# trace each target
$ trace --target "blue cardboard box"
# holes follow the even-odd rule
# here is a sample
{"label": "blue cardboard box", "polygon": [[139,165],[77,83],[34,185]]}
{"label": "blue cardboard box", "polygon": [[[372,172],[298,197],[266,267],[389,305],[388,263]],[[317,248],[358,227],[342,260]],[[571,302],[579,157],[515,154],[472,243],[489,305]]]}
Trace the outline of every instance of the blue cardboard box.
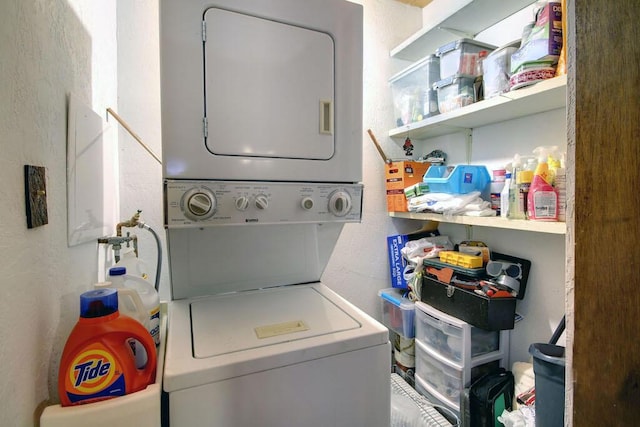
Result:
{"label": "blue cardboard box", "polygon": [[404,276],[407,261],[403,257],[401,251],[409,240],[417,240],[424,237],[431,237],[439,235],[438,229],[423,231],[407,234],[401,234],[389,236],[387,238],[387,246],[392,288],[407,289],[408,286]]}

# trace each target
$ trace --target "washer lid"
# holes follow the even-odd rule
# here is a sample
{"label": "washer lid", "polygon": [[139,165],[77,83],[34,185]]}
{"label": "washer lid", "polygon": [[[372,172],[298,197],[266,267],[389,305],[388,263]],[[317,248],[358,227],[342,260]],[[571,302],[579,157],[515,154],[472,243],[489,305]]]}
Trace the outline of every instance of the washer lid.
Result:
{"label": "washer lid", "polygon": [[360,328],[361,324],[327,298],[312,287],[295,286],[277,289],[229,294],[197,300],[190,304],[193,345],[193,358],[206,358],[255,349]]}
{"label": "washer lid", "polygon": [[[321,283],[310,283],[192,299],[174,300],[168,304],[168,327],[163,382],[164,391],[170,392],[251,374],[350,353],[363,349],[389,345],[389,330]],[[262,332],[276,331],[281,334],[259,339],[255,328]],[[292,332],[300,319],[309,329]]]}

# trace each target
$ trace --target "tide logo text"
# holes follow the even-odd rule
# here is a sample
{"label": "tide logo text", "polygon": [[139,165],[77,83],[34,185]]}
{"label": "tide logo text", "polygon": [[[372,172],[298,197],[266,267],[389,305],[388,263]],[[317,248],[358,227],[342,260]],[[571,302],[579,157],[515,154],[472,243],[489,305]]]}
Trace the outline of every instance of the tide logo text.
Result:
{"label": "tide logo text", "polygon": [[91,360],[74,366],[74,371],[78,371],[74,386],[79,388],[83,383],[94,381],[99,378],[107,376],[109,374],[111,367],[111,363],[105,362],[101,359],[96,360]]}
{"label": "tide logo text", "polygon": [[79,354],[72,362],[69,366],[68,376],[66,382],[67,390],[82,394],[91,394],[101,392],[108,388],[116,377],[120,375],[120,367],[113,354],[104,348],[89,347]]}

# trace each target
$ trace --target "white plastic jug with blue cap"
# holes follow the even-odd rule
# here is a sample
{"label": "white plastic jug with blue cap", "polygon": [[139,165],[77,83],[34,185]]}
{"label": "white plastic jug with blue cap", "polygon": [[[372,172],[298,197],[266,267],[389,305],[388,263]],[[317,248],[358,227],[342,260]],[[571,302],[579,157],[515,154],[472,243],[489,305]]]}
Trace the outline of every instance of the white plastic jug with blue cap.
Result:
{"label": "white plastic jug with blue cap", "polygon": [[138,276],[127,274],[126,267],[117,266],[109,269],[108,280],[114,284],[116,288],[122,287],[137,292],[144,307],[146,319],[146,325],[155,342],[157,347],[160,342],[160,302],[158,293],[152,284]]}
{"label": "white plastic jug with blue cap", "polygon": [[150,282],[150,270],[147,264],[144,260],[137,256],[135,250],[132,248],[124,248],[121,252],[120,259],[115,263],[114,267],[126,267],[126,275],[137,276]]}

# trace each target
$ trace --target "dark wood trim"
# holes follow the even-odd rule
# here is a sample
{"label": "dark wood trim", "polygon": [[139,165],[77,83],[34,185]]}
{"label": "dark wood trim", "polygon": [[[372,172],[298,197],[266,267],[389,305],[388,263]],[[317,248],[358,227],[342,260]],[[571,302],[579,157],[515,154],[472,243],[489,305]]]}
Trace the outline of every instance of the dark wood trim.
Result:
{"label": "dark wood trim", "polygon": [[573,426],[640,425],[640,228],[639,224],[640,204],[640,2],[636,0],[569,0],[569,17],[576,21],[569,28],[569,65],[568,88],[571,96],[568,104],[569,160],[573,165],[575,211],[573,224],[569,224],[567,244],[568,263],[574,262],[573,292],[569,286],[568,313],[573,302],[575,310],[568,323],[573,330],[572,358],[573,368]]}

